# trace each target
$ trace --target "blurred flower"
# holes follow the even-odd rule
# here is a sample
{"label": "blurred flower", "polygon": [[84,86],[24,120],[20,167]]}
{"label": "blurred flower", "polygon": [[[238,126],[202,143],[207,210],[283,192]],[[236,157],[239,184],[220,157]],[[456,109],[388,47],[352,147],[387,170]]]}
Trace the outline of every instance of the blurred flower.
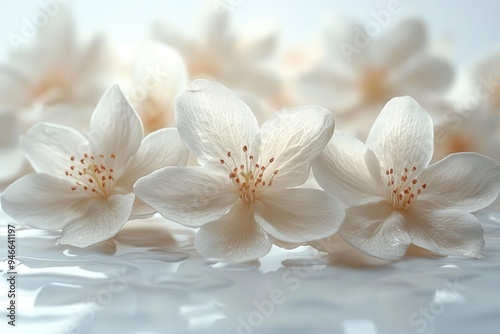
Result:
{"label": "blurred flower", "polygon": [[157,22],[153,28],[153,34],[155,38],[175,48],[180,52],[187,63],[191,80],[201,78],[215,80],[229,86],[235,90],[246,90],[254,93],[261,97],[270,97],[277,93],[279,86],[278,74],[273,63],[273,58],[277,47],[278,33],[275,25],[269,22],[257,21],[239,34],[235,34],[230,28],[229,12],[222,13],[215,10],[211,7],[204,10],[202,24],[195,32],[195,36],[188,36],[177,31],[164,22]]}
{"label": "blurred flower", "polygon": [[0,107],[10,109],[22,109],[38,104],[48,105],[59,104],[86,105],[95,103],[106,88],[107,83],[105,74],[109,69],[103,42],[96,38],[89,46],[81,47],[77,42],[73,20],[68,12],[62,10],[59,14],[51,19],[48,25],[41,30],[33,42],[12,55],[10,63],[3,65],[0,69]]}
{"label": "blurred flower", "polygon": [[127,71],[128,76],[123,82],[126,87],[124,90],[128,99],[137,111],[143,122],[145,131],[149,133],[167,126],[174,126],[175,122],[173,108],[173,102],[175,98],[186,86],[188,78],[188,72],[184,61],[178,52],[169,46],[154,42],[148,42],[138,47],[130,53],[134,54],[134,58]]}
{"label": "blurred flower", "polygon": [[474,66],[472,73],[472,82],[474,85],[475,90],[473,92],[477,100],[479,107],[487,111],[498,115],[500,112],[500,52],[496,52],[486,57]]}
{"label": "blurred flower", "polygon": [[433,126],[431,117],[410,97],[392,99],[384,108],[372,127],[365,144],[337,130],[322,154],[313,163],[313,170],[318,183],[328,192],[336,196],[347,205],[346,218],[339,230],[340,235],[352,245],[373,256],[384,259],[393,260],[401,258],[412,244],[439,254],[479,257],[484,244],[483,231],[479,222],[470,212],[486,207],[494,201],[498,194],[500,182],[500,166],[489,158],[473,153],[454,154],[428,167],[433,153]]}
{"label": "blurred flower", "polygon": [[19,174],[25,170],[25,159],[18,144],[20,133],[20,129],[15,117],[12,113],[0,111],[0,187],[0,191],[6,188]]}
{"label": "blurred flower", "polygon": [[[440,110],[442,97],[452,83],[453,71],[450,65],[442,59],[429,55],[426,51],[426,30],[423,23],[414,19],[408,19],[401,22],[383,35],[373,39],[356,28],[344,29],[345,35],[332,37],[326,42],[332,44],[325,60],[309,73],[300,79],[299,87],[308,103],[315,103],[327,107],[336,116],[337,126],[356,135],[360,138],[365,138],[369,128],[379,111],[387,101],[396,96],[411,95],[425,107],[430,110]],[[343,29],[328,32],[330,36]]]}
{"label": "blurred flower", "polygon": [[500,118],[479,108],[478,110],[468,111],[464,110],[460,111],[449,110],[446,114],[445,119],[435,123],[435,150],[433,160],[437,161],[445,157],[450,154],[462,152],[474,152],[491,157],[498,162],[500,162],[499,143],[500,138],[498,132]]}
{"label": "blurred flower", "polygon": [[164,129],[151,134],[143,139],[143,131],[141,123],[137,115],[128,103],[117,86],[113,86],[103,97],[92,116],[88,139],[71,128],[52,124],[42,123],[32,128],[21,140],[21,145],[27,158],[37,173],[27,175],[9,186],[1,197],[2,209],[20,223],[25,223],[35,228],[55,230],[62,229],[61,243],[84,247],[107,239],[115,235],[130,218],[152,215],[154,210],[135,197],[132,189],[134,181],[156,169],[170,165],[185,165],[187,158],[187,150],[182,143],[175,129]]}
{"label": "blurred flower", "polygon": [[256,119],[247,105],[226,87],[210,81],[195,80],[187,92],[180,95],[176,103],[176,114],[179,133],[189,149],[198,156],[200,167],[165,168],[139,180],[135,186],[136,193],[146,202],[167,218],[188,226],[201,227],[196,238],[196,247],[205,258],[222,261],[238,262],[256,259],[268,253],[272,244],[270,236],[286,242],[304,242],[328,236],[336,231],[344,216],[342,205],[334,198],[317,189],[289,188],[298,186],[305,182],[309,173],[311,160],[320,153],[332,135],[334,124],[330,114],[321,107],[301,107],[283,110],[274,115],[259,129]]}

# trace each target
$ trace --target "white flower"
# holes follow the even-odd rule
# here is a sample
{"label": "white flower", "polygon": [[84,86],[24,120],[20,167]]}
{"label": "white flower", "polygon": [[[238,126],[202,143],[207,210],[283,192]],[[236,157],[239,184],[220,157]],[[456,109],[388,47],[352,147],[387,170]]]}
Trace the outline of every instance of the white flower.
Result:
{"label": "white flower", "polygon": [[[345,33],[326,46],[334,49],[325,60],[310,72],[300,79],[299,86],[308,103],[315,103],[327,107],[335,116],[338,125],[361,138],[365,138],[369,128],[381,108],[393,97],[405,95],[412,95],[427,108],[438,111],[442,111],[442,97],[452,82],[454,69],[444,60],[431,54],[426,50],[427,36],[424,24],[418,20],[406,19],[383,34],[373,38],[366,35],[361,46],[355,29],[345,29]],[[326,33],[335,34],[340,30],[336,24],[335,29]]]}
{"label": "white flower", "polygon": [[136,194],[165,217],[188,226],[201,227],[196,238],[196,247],[203,256],[209,259],[234,262],[256,259],[268,253],[272,244],[272,238],[292,243],[316,240],[330,235],[336,231],[344,216],[343,207],[335,198],[318,189],[293,188],[305,182],[309,173],[311,160],[320,153],[332,135],[334,123],[328,111],[320,107],[312,106],[285,109],[274,115],[259,129],[256,118],[248,107],[231,91],[220,84],[203,80],[196,80],[191,85],[190,89],[178,97],[175,107],[178,131],[186,146],[196,155],[201,166],[191,167],[170,167],[159,170],[139,180],[135,186]]}
{"label": "white flower", "polygon": [[346,218],[339,231],[340,235],[354,246],[375,257],[392,260],[402,258],[410,243],[440,254],[479,257],[484,244],[482,226],[470,212],[483,208],[493,202],[498,195],[500,182],[500,166],[491,159],[475,153],[465,153],[453,154],[434,164],[427,166],[433,155],[433,125],[430,116],[410,97],[393,98],[384,108],[371,129],[366,144],[337,131],[323,152],[313,163],[313,172],[319,184],[328,192],[334,195],[350,207],[346,210]]}
{"label": "white flower", "polygon": [[37,173],[27,175],[11,185],[1,197],[2,209],[20,223],[24,223],[36,228],[54,230],[63,229],[60,243],[83,247],[105,240],[115,235],[129,219],[154,214],[154,210],[135,197],[132,187],[137,179],[159,168],[171,165],[185,165],[188,153],[175,129],[164,129],[153,133],[143,139],[143,130],[140,120],[123,95],[118,86],[113,86],[102,98],[91,119],[89,136],[85,137],[71,128],[44,123],[34,126],[20,141],[26,157]]}

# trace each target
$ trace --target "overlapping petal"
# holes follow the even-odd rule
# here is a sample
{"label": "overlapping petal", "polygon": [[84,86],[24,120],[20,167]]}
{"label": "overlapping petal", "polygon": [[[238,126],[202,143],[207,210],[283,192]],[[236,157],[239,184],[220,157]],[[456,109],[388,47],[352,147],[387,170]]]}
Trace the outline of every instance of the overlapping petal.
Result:
{"label": "overlapping petal", "polygon": [[231,152],[236,161],[244,161],[243,146],[250,148],[254,139],[259,133],[257,120],[247,105],[232,91],[220,84],[206,80],[194,80],[187,91],[179,96],[175,101],[176,122],[179,133],[189,150],[196,154],[201,165],[211,164],[222,167],[219,159],[227,159],[228,150]]}
{"label": "overlapping petal", "polygon": [[271,248],[272,244],[266,232],[255,222],[253,212],[246,203],[239,201],[226,215],[215,221],[206,224],[199,229],[195,242],[197,250],[206,258],[212,260],[235,262],[241,262],[256,259],[261,257],[268,253]]}
{"label": "overlapping petal", "polygon": [[156,171],[147,176],[140,179],[134,186],[135,193],[144,201],[165,217],[188,226],[201,226],[206,223],[220,219],[239,200],[235,189],[227,177],[221,174],[215,174],[203,167],[167,167]]}
{"label": "overlapping petal", "polygon": [[380,200],[385,195],[383,182],[380,176],[380,167],[377,159],[373,152],[367,148],[365,144],[354,138],[336,130],[328,144],[319,156],[314,160],[312,165],[315,178],[318,183],[324,190],[340,199],[345,204],[351,206],[359,205],[367,202]]}
{"label": "overlapping petal", "polygon": [[344,219],[345,213],[343,206],[337,199],[317,189],[297,188],[284,190],[276,189],[268,189],[255,203],[255,220],[272,236],[282,241],[289,242],[306,242],[323,238],[335,233]]}
{"label": "overlapping petal", "polygon": [[117,234],[118,232],[129,219],[135,197],[131,192],[130,194],[122,195],[119,194],[113,195],[106,200],[97,200],[91,201],[86,214],[69,222],[64,228],[59,242],[63,244],[67,244],[78,247],[86,247],[101,241],[107,240]]}
{"label": "overlapping petal", "polygon": [[272,170],[279,170],[278,174],[273,182],[274,187],[287,187],[298,186],[305,182],[309,173],[311,160],[317,156],[323,149],[331,138],[334,128],[334,122],[330,114],[326,109],[315,106],[305,106],[281,110],[272,116],[264,123],[261,129],[260,148],[260,160],[263,165],[270,159],[274,158],[273,163],[269,165]]}

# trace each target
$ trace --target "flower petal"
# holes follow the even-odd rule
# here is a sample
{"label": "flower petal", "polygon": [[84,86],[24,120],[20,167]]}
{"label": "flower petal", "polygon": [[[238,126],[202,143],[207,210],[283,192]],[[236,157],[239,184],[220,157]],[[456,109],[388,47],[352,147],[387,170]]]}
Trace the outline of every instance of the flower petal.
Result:
{"label": "flower petal", "polygon": [[261,164],[267,164],[268,160],[274,157],[274,162],[270,164],[269,168],[280,171],[273,182],[274,187],[289,187],[301,185],[306,181],[309,174],[311,160],[317,156],[324,148],[332,136],[334,128],[334,122],[328,110],[315,106],[304,106],[294,108],[284,109],[275,114],[265,122],[261,129],[261,137],[259,155]]}
{"label": "flower petal", "polygon": [[255,203],[255,219],[259,225],[263,227],[266,232],[279,240],[287,242],[307,242],[320,239],[328,236],[336,232],[343,220],[345,215],[345,211],[341,203],[335,198],[320,190],[314,189],[296,188],[294,189],[267,189],[258,199]]}
{"label": "flower petal", "polygon": [[108,239],[116,235],[123,226],[129,219],[135,197],[134,193],[124,195],[114,195],[104,200],[95,200],[91,202],[87,212],[85,215],[70,222],[63,228],[62,235],[59,241],[62,244],[67,244],[78,247],[86,247],[91,245]]}
{"label": "flower petal", "polygon": [[384,176],[386,170],[393,168],[396,180],[402,175],[405,168],[417,167],[417,173],[427,166],[432,157],[434,144],[433,140],[434,134],[432,119],[426,111],[414,100],[410,96],[392,98],[384,107],[371,129],[366,142],[367,147],[373,151],[379,160],[381,171]]}
{"label": "flower petal", "polygon": [[89,140],[94,154],[115,155],[115,162],[116,166],[124,166],[137,151],[141,144],[143,137],[143,130],[141,122],[137,114],[132,108],[117,85],[114,85],[105,93],[92,116],[90,125]]}
{"label": "flower petal", "polygon": [[272,243],[264,230],[255,222],[253,212],[244,201],[238,201],[229,212],[218,220],[208,223],[201,227],[197,234],[195,242],[197,249],[203,257],[212,260],[230,262],[242,262],[257,259],[267,254],[271,250]]}
{"label": "flower petal", "polygon": [[332,138],[319,156],[313,160],[313,172],[317,182],[324,190],[338,198],[345,204],[349,206],[354,206],[379,199],[385,196],[383,190],[385,186],[380,176],[380,167],[377,159],[373,152],[366,147],[362,142],[335,129]]}
{"label": "flower petal", "polygon": [[457,153],[449,156],[435,163],[427,168],[417,177],[419,184],[426,183],[427,187],[418,197],[417,202],[424,202],[433,207],[444,209],[451,208],[459,209],[470,212],[484,208],[493,202],[497,197],[500,190],[500,167],[494,160],[476,153]]}
{"label": "flower petal", "polygon": [[238,199],[237,191],[224,175],[211,173],[203,167],[167,167],[156,171],[140,179],[134,186],[135,193],[146,203],[152,207],[165,217],[179,223],[189,226],[200,226],[206,223],[217,220],[227,213]]}
{"label": "flower petal", "polygon": [[405,218],[399,211],[395,210],[385,201],[372,203],[350,208],[346,210],[346,217],[339,231],[342,237],[352,245],[374,257],[390,260],[397,260],[404,256],[407,249],[411,242],[411,238],[405,226]]}
{"label": "flower petal", "polygon": [[20,223],[24,223],[39,229],[55,230],[63,228],[68,222],[85,214],[89,205],[90,197],[83,192],[77,191],[71,191],[71,183],[63,179],[40,173],[41,174],[30,174],[20,179],[7,188],[1,197],[2,209],[13,218]]}
{"label": "flower petal", "polygon": [[136,155],[132,157],[125,171],[119,180],[118,185],[128,190],[132,191],[133,184],[140,178],[149,174],[154,171],[167,166],[185,166],[188,158],[188,151],[175,128],[165,128],[154,132],[145,137]]}
{"label": "flower petal", "polygon": [[181,94],[176,100],[175,106],[176,122],[179,133],[189,150],[196,154],[201,165],[208,164],[214,164],[222,167],[219,159],[227,159],[227,154],[230,150],[237,163],[245,160],[242,148],[246,146],[250,147],[259,130],[256,118],[246,104],[232,91],[220,84],[206,80],[194,80],[187,91]]}
{"label": "flower petal", "polygon": [[409,209],[408,213],[412,221],[410,225],[410,233],[413,239],[412,243],[418,246],[439,254],[450,255],[457,255],[473,257],[480,257],[480,253],[484,246],[483,230],[477,218],[467,212],[455,209],[441,210],[434,210],[430,209],[424,204],[418,201]]}
{"label": "flower petal", "polygon": [[74,163],[70,160],[72,156],[81,156],[84,152],[88,150],[88,142],[86,138],[76,131],[68,127],[45,123],[39,123],[30,129],[25,135],[21,137],[20,143],[27,159],[31,164],[36,172],[40,172],[63,177],[66,170]]}

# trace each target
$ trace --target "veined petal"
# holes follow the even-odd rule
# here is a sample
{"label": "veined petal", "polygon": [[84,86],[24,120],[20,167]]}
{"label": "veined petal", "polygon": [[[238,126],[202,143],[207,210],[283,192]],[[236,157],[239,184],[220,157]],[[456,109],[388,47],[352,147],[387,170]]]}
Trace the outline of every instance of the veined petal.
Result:
{"label": "veined petal", "polygon": [[165,128],[154,132],[145,137],[136,155],[132,157],[125,171],[121,177],[117,186],[123,187],[131,192],[134,183],[140,178],[147,175],[156,170],[169,166],[185,166],[188,158],[188,151],[175,128]]}
{"label": "veined petal", "polygon": [[279,240],[287,242],[307,242],[320,239],[328,236],[336,232],[343,220],[345,215],[345,211],[341,203],[335,198],[320,190],[303,188],[297,188],[293,189],[267,189],[255,203],[255,219],[259,225],[263,227],[266,232]]}
{"label": "veined petal", "polygon": [[106,156],[114,154],[114,162],[115,166],[125,166],[131,157],[135,155],[141,144],[143,137],[143,130],[141,122],[137,114],[132,108],[117,85],[114,85],[105,93],[92,116],[90,125],[89,140],[94,154],[103,154]]}
{"label": "veined petal", "polygon": [[134,186],[135,193],[146,203],[152,207],[165,217],[179,223],[189,226],[201,226],[206,223],[217,220],[227,213],[238,199],[235,187],[221,174],[216,174],[202,167],[167,167],[156,171],[140,179]]}
{"label": "veined petal", "polygon": [[384,185],[380,176],[380,167],[377,159],[373,152],[366,147],[362,142],[335,129],[332,138],[319,156],[313,160],[313,172],[317,182],[324,190],[338,198],[345,204],[349,206],[354,206],[379,199],[385,196],[384,191]]}
{"label": "veined petal", "polygon": [[206,80],[194,80],[189,89],[177,98],[175,104],[176,122],[179,133],[189,150],[196,154],[201,165],[214,164],[223,168],[220,163],[220,159],[226,159],[229,150],[238,163],[246,160],[243,151],[244,145],[249,148],[259,131],[257,120],[247,105],[232,91],[220,84]]}
{"label": "veined petal", "polygon": [[153,216],[156,212],[157,211],[144,202],[139,198],[136,196],[130,216],[129,220],[136,219],[140,219],[147,218]]}
{"label": "veined petal", "polygon": [[301,185],[305,182],[309,173],[311,160],[317,156],[324,148],[332,136],[334,128],[334,122],[328,110],[315,106],[304,106],[294,108],[284,109],[275,114],[265,122],[261,129],[261,137],[259,154],[261,164],[265,164],[269,159],[274,158],[274,161],[270,164],[269,169],[279,171],[273,183],[274,187],[289,187]]}
{"label": "veined petal", "polygon": [[492,159],[476,153],[456,153],[448,156],[425,169],[418,177],[419,183],[426,183],[427,187],[418,197],[417,202],[424,202],[433,207],[444,209],[450,209],[455,208],[470,212],[478,210],[487,206],[493,202],[497,197],[500,190],[500,166]]}
{"label": "veined petal", "polygon": [[394,174],[396,179],[402,176],[405,168],[411,169],[412,167],[416,167],[417,172],[426,167],[432,158],[434,143],[433,141],[434,133],[432,120],[430,116],[411,96],[392,98],[383,109],[373,125],[368,136],[366,143],[367,147],[373,151],[379,160],[381,171],[385,178],[386,170],[394,169]]}
{"label": "veined petal", "polygon": [[91,245],[108,239],[116,235],[123,226],[129,219],[135,197],[134,194],[121,195],[117,194],[110,197],[105,200],[95,200],[90,203],[87,213],[85,215],[70,222],[63,228],[62,235],[59,241],[62,244],[67,244],[78,247],[86,247]]}
{"label": "veined petal", "polygon": [[21,137],[20,143],[26,157],[33,167],[36,172],[49,174],[63,177],[65,172],[74,163],[70,160],[72,156],[81,156],[83,152],[88,151],[88,140],[82,135],[76,131],[68,127],[46,123],[39,123],[30,129],[25,135]]}
{"label": "veined petal", "polygon": [[399,211],[395,210],[385,201],[375,202],[359,206],[346,209],[346,217],[339,231],[342,237],[352,245],[374,257],[390,260],[397,260],[404,256],[407,249],[411,242],[411,238],[406,227],[405,218]]}
{"label": "veined petal", "polygon": [[63,228],[69,221],[82,216],[86,213],[91,199],[86,193],[78,191],[71,191],[72,184],[64,179],[41,173],[26,175],[8,187],[1,197],[2,209],[13,218],[20,223],[24,223],[36,228],[50,230],[55,230]]}
{"label": "veined petal", "polygon": [[448,255],[457,255],[473,257],[479,257],[480,253],[484,246],[483,230],[478,220],[470,213],[460,210],[455,209],[439,210],[431,209],[424,204],[418,201],[408,210],[408,216],[410,216],[412,222],[409,226],[413,244],[439,254]]}
{"label": "veined petal", "polygon": [[201,227],[197,234],[195,242],[197,249],[203,257],[212,260],[230,262],[242,262],[257,259],[267,254],[271,250],[272,243],[266,233],[255,221],[252,211],[246,203],[242,201],[238,201],[227,214],[215,221],[208,223]]}

